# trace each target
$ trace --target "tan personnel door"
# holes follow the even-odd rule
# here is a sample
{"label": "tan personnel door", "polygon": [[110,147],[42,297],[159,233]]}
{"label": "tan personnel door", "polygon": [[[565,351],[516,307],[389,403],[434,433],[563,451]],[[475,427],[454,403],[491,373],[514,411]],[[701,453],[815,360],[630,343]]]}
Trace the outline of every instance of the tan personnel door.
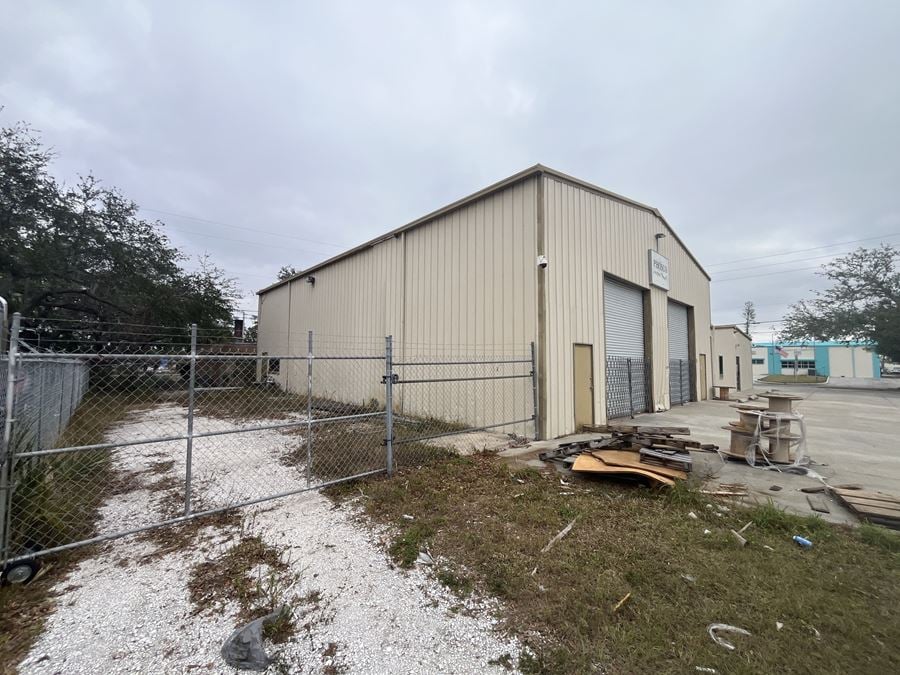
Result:
{"label": "tan personnel door", "polygon": [[574,390],[575,412],[575,427],[577,431],[584,425],[594,424],[593,386],[593,366],[592,345],[582,344],[574,344]]}
{"label": "tan personnel door", "polygon": [[708,396],[708,389],[706,365],[706,354],[700,354],[700,385],[698,388],[700,400],[707,400]]}

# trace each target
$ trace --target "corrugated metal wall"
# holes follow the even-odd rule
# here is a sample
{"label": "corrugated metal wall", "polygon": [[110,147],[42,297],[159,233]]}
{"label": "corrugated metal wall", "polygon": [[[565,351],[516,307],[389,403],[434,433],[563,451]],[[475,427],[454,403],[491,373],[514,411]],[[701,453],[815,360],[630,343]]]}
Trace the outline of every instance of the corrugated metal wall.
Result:
{"label": "corrugated metal wall", "polygon": [[[603,321],[603,282],[604,272],[650,290],[650,335],[653,364],[652,388],[657,410],[668,408],[667,300],[671,298],[693,307],[694,360],[699,352],[709,354],[711,343],[710,328],[709,281],[659,218],[651,212],[548,175],[544,177],[545,231],[545,252],[550,262],[546,271],[547,319],[546,370],[547,434],[551,437],[574,431],[572,351],[574,343],[594,344],[596,354],[605,353]],[[648,251],[656,246],[655,233],[669,234],[660,241],[659,252],[670,260],[670,293],[649,285]],[[605,380],[601,359],[595,359],[595,420],[605,420]]]}
{"label": "corrugated metal wall", "polygon": [[[307,331],[314,330],[317,355],[324,348],[335,354],[383,353],[384,335],[395,336],[395,361],[408,362],[436,356],[462,358],[480,355],[528,354],[529,343],[536,339],[536,249],[537,177],[531,177],[313,272],[314,286],[300,278],[290,283],[290,342],[279,342],[286,333],[287,284],[261,295],[259,350],[272,352],[283,344],[293,354],[306,354]],[[530,416],[531,395],[523,380],[445,385],[413,385],[396,388],[399,412],[436,416],[477,425]],[[384,398],[380,378],[351,372],[361,364],[333,362],[314,369],[316,388],[330,387],[335,398],[357,402]],[[283,369],[281,381],[296,391],[306,391],[306,362],[294,362]],[[420,368],[406,376],[426,377]]]}

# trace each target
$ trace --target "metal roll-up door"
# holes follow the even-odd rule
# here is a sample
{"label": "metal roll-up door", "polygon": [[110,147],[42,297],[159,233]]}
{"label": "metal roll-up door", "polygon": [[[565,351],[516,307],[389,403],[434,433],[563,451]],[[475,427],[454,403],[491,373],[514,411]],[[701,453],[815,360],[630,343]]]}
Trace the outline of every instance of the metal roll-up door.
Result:
{"label": "metal roll-up door", "polygon": [[691,400],[691,364],[689,356],[689,336],[688,307],[679,303],[669,301],[667,310],[668,324],[669,388],[671,404],[682,404]]}
{"label": "metal roll-up door", "polygon": [[606,405],[608,418],[631,416],[638,412],[647,412],[649,404],[649,380],[650,364],[645,358],[644,313],[643,291],[637,287],[607,278],[604,282],[604,316],[606,356]]}

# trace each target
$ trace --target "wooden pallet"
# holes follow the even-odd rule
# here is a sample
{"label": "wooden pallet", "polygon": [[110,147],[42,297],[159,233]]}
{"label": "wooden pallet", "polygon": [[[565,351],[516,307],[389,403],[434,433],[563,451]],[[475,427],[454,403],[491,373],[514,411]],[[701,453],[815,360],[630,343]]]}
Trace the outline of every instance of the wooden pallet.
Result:
{"label": "wooden pallet", "polygon": [[831,492],[851,511],[862,519],[894,529],[900,530],[900,498],[889,494],[873,491],[832,488]]}

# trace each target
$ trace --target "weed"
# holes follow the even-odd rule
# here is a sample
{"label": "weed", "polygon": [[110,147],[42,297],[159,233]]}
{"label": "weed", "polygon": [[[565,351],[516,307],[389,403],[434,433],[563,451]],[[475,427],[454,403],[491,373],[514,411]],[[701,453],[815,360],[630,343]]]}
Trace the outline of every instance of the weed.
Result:
{"label": "weed", "polygon": [[867,523],[863,523],[858,529],[858,535],[861,541],[867,544],[884,550],[893,553],[900,553],[900,534],[881,526]]}
{"label": "weed", "polygon": [[[236,602],[239,608],[238,617],[242,622],[248,622],[274,612],[284,604],[287,587],[294,581],[288,564],[277,549],[265,543],[258,535],[246,535],[216,558],[204,561],[194,566],[187,585],[191,601],[195,608],[195,613],[207,611],[230,601]],[[293,617],[289,611],[280,615],[265,628],[265,635],[274,642],[284,642],[294,633]]]}
{"label": "weed", "polygon": [[804,516],[794,515],[778,507],[770,498],[766,503],[750,508],[747,514],[758,528],[775,532],[815,536],[822,538],[827,538],[831,536],[832,528],[827,522],[815,515]]}
{"label": "weed", "polygon": [[489,660],[489,665],[495,665],[500,666],[507,670],[513,670],[513,658],[508,652],[494,659]]}
{"label": "weed", "polygon": [[437,580],[460,597],[465,597],[471,594],[474,585],[472,579],[465,575],[455,572],[447,567],[442,567],[436,574]]}
{"label": "weed", "polygon": [[390,546],[389,553],[397,565],[403,568],[408,568],[412,567],[420,552],[425,548],[428,538],[432,536],[434,531],[431,527],[423,523],[413,523],[404,529],[394,540]]}

